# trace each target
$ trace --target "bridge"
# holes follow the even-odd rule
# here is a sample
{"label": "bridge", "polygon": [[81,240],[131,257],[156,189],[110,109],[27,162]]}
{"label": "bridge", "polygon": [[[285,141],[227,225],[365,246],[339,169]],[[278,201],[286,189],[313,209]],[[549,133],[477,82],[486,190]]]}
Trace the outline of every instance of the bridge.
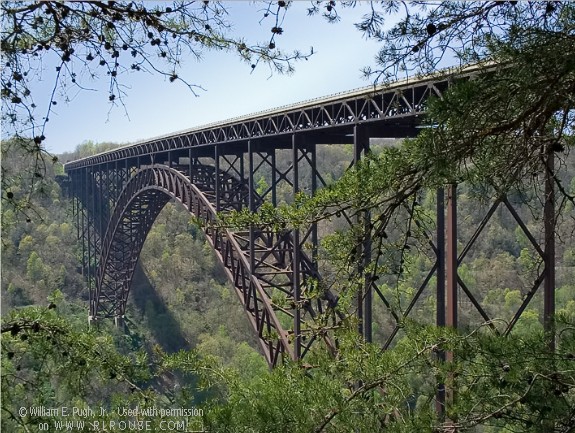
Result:
{"label": "bridge", "polygon": [[[264,201],[277,205],[279,187],[288,188],[294,195],[301,191],[312,194],[327,184],[318,165],[318,146],[351,145],[350,167],[368,152],[375,138],[410,138],[418,133],[427,98],[440,96],[455,79],[468,79],[481,70],[473,65],[454,74],[446,72],[381,86],[373,86],[207,125],[147,140],[65,164],[79,237],[82,241],[83,269],[89,285],[89,320],[114,318],[119,325],[124,318],[134,272],[145,239],[161,209],[171,200],[179,202],[200,222],[207,240],[217,255],[246,313],[268,363],[273,366],[285,359],[302,359],[317,340],[333,344],[314,322],[330,317],[335,323],[339,319],[334,310],[338,297],[327,289],[321,297],[307,298],[304,292],[322,278],[317,259],[319,237],[317,223],[298,230],[263,228],[252,225],[242,230],[232,230],[218,223],[219,212],[247,209],[256,212]],[[549,324],[554,311],[555,262],[553,224],[553,189],[547,192],[544,245],[540,246],[505,196],[498,198],[460,252],[457,246],[457,185],[449,185],[437,191],[436,233],[430,234],[429,243],[435,262],[405,311],[395,313],[374,281],[366,281],[357,296],[355,309],[359,331],[368,342],[373,340],[373,302],[378,299],[386,306],[395,326],[382,346],[389,347],[400,328],[400,322],[410,311],[435,275],[437,325],[458,327],[458,296],[463,294],[486,322],[490,317],[458,275],[457,268],[498,207],[506,207],[546,264],[505,331],[509,332],[540,287],[544,286],[544,323]],[[258,189],[258,175],[263,169],[271,174],[271,183]],[[279,154],[290,161],[287,166],[278,163]],[[287,301],[283,306],[274,301],[279,294]]]}

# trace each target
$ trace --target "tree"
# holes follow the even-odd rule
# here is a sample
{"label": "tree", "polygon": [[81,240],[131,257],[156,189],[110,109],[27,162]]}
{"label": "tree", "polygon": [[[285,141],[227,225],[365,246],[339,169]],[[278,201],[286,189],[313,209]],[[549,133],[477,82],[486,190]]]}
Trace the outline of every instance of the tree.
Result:
{"label": "tree", "polygon": [[[437,4],[392,2],[372,6],[372,12],[357,28],[385,43],[377,58],[382,69],[365,71],[371,76],[385,81],[402,76],[432,71],[450,52],[461,64],[472,60],[485,68],[473,79],[457,82],[439,98],[428,101],[425,127],[415,139],[405,141],[403,147],[385,149],[381,154],[369,156],[334,185],[321,191],[307,202],[282,210],[266,209],[266,213],[255,217],[255,221],[266,224],[279,220],[301,222],[333,217],[343,212],[360,217],[368,210],[372,213],[371,223],[357,228],[347,239],[332,243],[339,253],[353,251],[369,237],[374,247],[380,245],[406,204],[416,211],[417,195],[427,188],[431,189],[451,183],[469,182],[481,189],[491,188],[498,197],[516,188],[544,196],[543,186],[547,175],[560,193],[559,208],[563,210],[566,202],[574,202],[575,198],[561,179],[555,159],[563,159],[575,143],[573,128],[575,121],[575,65],[571,54],[575,53],[575,7],[567,2],[530,3],[520,2],[456,2],[444,1]],[[372,252],[372,267],[363,271],[377,277],[378,261],[389,253],[380,249]],[[386,16],[400,11],[404,14],[391,29],[384,32],[382,26]],[[337,11],[333,7],[323,15],[336,20]],[[353,256],[344,254],[344,262]]]}
{"label": "tree", "polygon": [[[253,69],[260,63],[269,65],[272,71],[280,73],[293,71],[293,62],[309,56],[298,51],[287,53],[276,47],[275,37],[283,32],[281,25],[286,8],[286,2],[268,3],[263,16],[273,21],[269,42],[265,44],[250,43],[240,35],[230,35],[230,25],[224,5],[218,2],[174,2],[149,5],[144,2],[120,1],[61,2],[51,1],[32,3],[5,1],[1,5],[2,38],[1,42],[2,58],[1,87],[3,129],[18,138],[18,145],[34,156],[30,176],[43,175],[46,155],[43,145],[49,119],[56,105],[73,92],[89,89],[93,80],[106,80],[110,83],[107,97],[112,106],[122,104],[127,90],[122,78],[126,72],[151,72],[168,78],[170,82],[181,82],[193,93],[202,85],[179,75],[181,60],[190,57],[199,59],[205,50],[224,50],[235,53]],[[47,100],[40,100],[33,92],[33,83],[47,77],[51,84],[52,92]],[[6,186],[3,175],[2,188]],[[1,199],[11,199],[4,194]]]}
{"label": "tree", "polygon": [[[191,412],[189,416],[177,412],[183,408],[189,411],[200,402],[203,395],[196,372],[204,370],[206,378],[212,375],[222,377],[211,357],[201,361],[194,352],[184,352],[168,355],[158,350],[150,354],[140,351],[125,353],[120,342],[110,332],[88,329],[85,320],[67,318],[56,312],[61,306],[51,303],[49,307],[28,307],[13,311],[3,319],[1,330],[2,379],[1,427],[3,431],[19,431],[36,432],[45,430],[54,431],[65,428],[55,424],[61,422],[84,422],[85,428],[72,424],[79,430],[93,426],[95,422],[104,423],[145,421],[144,429],[159,431],[166,428],[168,422],[198,422],[201,426],[201,415]],[[151,411],[128,414],[120,412],[122,408],[131,409],[157,408]],[[41,406],[59,409],[55,411],[33,411]],[[73,408],[86,410],[81,414],[74,413]],[[167,411],[163,416],[158,415],[160,410]],[[69,408],[66,415],[60,408]]]}
{"label": "tree", "polygon": [[36,252],[32,251],[28,259],[27,264],[27,274],[30,279],[38,282],[43,278],[45,271],[45,266],[43,262]]}
{"label": "tree", "polygon": [[[571,6],[565,2],[555,1],[529,3],[514,1],[473,1],[467,2],[445,1],[436,2],[422,1],[392,1],[383,3],[369,2],[370,8],[356,27],[367,37],[381,42],[382,46],[376,58],[377,68],[364,68],[366,75],[377,80],[389,81],[419,73],[432,73],[445,66],[460,66],[485,60],[492,56],[494,47],[505,45],[519,47],[531,37],[556,37],[569,44],[573,14]],[[328,21],[338,21],[338,9],[357,6],[354,2],[340,2],[341,8],[329,2],[322,2],[307,10],[311,15],[321,13]],[[390,19],[395,23],[385,29],[386,19]]]}
{"label": "tree", "polygon": [[[417,186],[432,173],[444,180],[487,180],[506,190],[528,174],[546,172],[545,164],[541,161],[554,152],[560,154],[573,145],[572,126],[575,121],[575,79],[572,55],[575,51],[575,12],[571,3],[558,1],[540,2],[493,1],[465,2],[442,1],[434,4],[426,1],[403,2],[393,1],[380,4],[371,1],[371,10],[356,27],[367,36],[382,42],[382,48],[376,58],[377,68],[364,68],[365,75],[377,81],[387,82],[406,76],[436,72],[441,65],[464,66],[470,63],[478,63],[495,72],[483,73],[475,80],[462,83],[439,100],[431,101],[427,124],[434,127],[425,131],[413,142],[406,158],[412,158],[406,174]],[[337,20],[338,14],[333,4],[322,13],[329,20]],[[382,29],[386,18],[399,15],[399,20],[388,30]],[[574,201],[569,188],[557,183],[566,200]],[[319,13],[320,7],[310,7],[310,14]],[[344,1],[343,7],[354,6]]]}
{"label": "tree", "polygon": [[[359,340],[358,336],[344,331],[339,335],[340,349],[335,360],[324,353],[301,364],[281,367],[255,381],[228,381],[225,400],[213,401],[206,410],[208,429],[223,432],[253,431],[328,432],[449,432],[458,431],[539,432],[544,431],[569,432],[575,427],[573,416],[575,383],[572,369],[574,341],[570,322],[565,324],[566,328],[558,352],[542,357],[547,347],[542,333],[533,333],[511,340],[479,329],[467,335],[406,323],[406,338],[392,350],[385,351]],[[458,401],[448,407],[449,420],[442,420],[434,411],[435,383],[454,375],[458,378]],[[439,350],[453,350],[455,361],[448,365],[436,357]],[[544,430],[545,421],[555,426],[555,430]]]}
{"label": "tree", "polygon": [[[428,127],[415,139],[367,158],[337,182],[308,200],[298,197],[297,206],[278,209],[265,208],[265,214],[236,216],[235,223],[272,224],[287,222],[290,226],[335,216],[343,212],[362,217],[369,211],[372,220],[329,240],[334,266],[341,277],[337,282],[343,298],[352,299],[360,279],[383,277],[400,287],[400,278],[410,271],[418,251],[406,247],[427,241],[416,226],[408,236],[404,224],[425,211],[416,203],[422,191],[452,182],[470,181],[480,187],[487,184],[500,195],[516,187],[537,189],[543,177],[551,177],[567,202],[573,200],[550,161],[573,146],[574,76],[573,52],[574,7],[567,3],[473,2],[443,2],[429,6],[422,2],[372,4],[372,12],[358,27],[368,35],[389,43],[380,54],[381,69],[372,71],[377,79],[391,79],[404,70],[411,74],[433,70],[448,50],[456,53],[461,62],[478,61],[489,67],[473,81],[464,81],[452,87],[441,100],[429,101]],[[503,338],[485,327],[462,334],[404,321],[400,323],[404,337],[389,351],[362,342],[352,329],[357,323],[344,319],[334,333],[338,340],[338,350],[334,357],[317,344],[302,364],[286,365],[248,386],[240,379],[205,365],[199,369],[196,359],[182,352],[168,359],[165,368],[194,365],[206,383],[216,387],[218,399],[209,402],[208,426],[216,431],[396,431],[400,432],[469,430],[477,426],[502,431],[571,431],[575,428],[573,363],[575,347],[573,318],[557,318],[557,351],[549,351],[545,336],[530,329],[535,317],[530,314],[525,335]],[[453,380],[459,389],[455,397],[447,402],[445,420],[433,411],[436,384]],[[371,264],[359,269],[354,252],[368,238],[372,241]],[[327,19],[336,20],[339,13],[334,1],[312,6],[310,13],[322,10]],[[404,15],[388,33],[380,30],[386,14],[403,10]],[[32,327],[36,319],[26,322],[12,321],[5,332]],[[437,353],[452,351],[454,362],[443,363]],[[19,344],[15,338],[2,344]]]}
{"label": "tree", "polygon": [[[416,138],[405,141],[401,147],[386,149],[378,155],[369,155],[334,184],[306,200],[300,197],[295,205],[276,209],[266,206],[261,214],[232,214],[230,223],[296,227],[342,215],[364,221],[322,243],[338,272],[338,281],[334,286],[344,301],[357,297],[358,283],[395,279],[395,294],[400,301],[404,280],[413,259],[428,243],[423,227],[415,227],[414,219],[422,214],[421,195],[444,185],[465,182],[498,198],[517,190],[544,203],[546,194],[542,186],[548,181],[559,191],[555,212],[573,220],[569,210],[575,199],[561,176],[560,168],[574,144],[575,104],[575,8],[568,2],[439,2],[371,2],[372,10],[357,27],[367,35],[382,41],[377,69],[366,69],[367,76],[386,82],[404,76],[437,71],[437,66],[452,56],[461,67],[470,62],[478,64],[480,71],[472,80],[457,80],[440,98],[429,100],[424,128]],[[366,431],[451,431],[489,425],[497,431],[572,431],[575,404],[567,390],[573,382],[570,363],[574,341],[571,324],[558,334],[557,351],[549,351],[549,337],[531,327],[533,317],[530,313],[520,335],[508,338],[480,330],[457,336],[439,333],[421,339],[403,328],[406,336],[389,353],[373,355],[359,343],[358,352],[365,350],[367,360],[358,373],[331,374],[330,379],[350,384],[345,398],[328,386],[317,390],[317,402],[310,398],[304,431]],[[406,363],[411,358],[401,351],[412,343],[424,351],[411,371],[419,378],[417,388],[410,389],[399,372],[383,362],[395,355]],[[238,401],[272,400],[300,389],[291,375],[249,397],[243,395]],[[437,384],[448,381],[456,389],[454,398],[446,402],[446,421],[436,417],[430,409]],[[267,409],[256,406],[252,416],[263,412],[261,432],[295,424],[292,419],[280,419],[274,406]],[[358,362],[357,352],[351,351],[349,359],[342,347],[333,362],[325,362],[331,372]],[[330,9],[315,5],[309,10],[336,21],[339,13],[330,2]],[[432,353],[451,350],[454,360],[449,363],[434,363]],[[382,30],[384,19],[393,13],[402,13],[397,23],[388,31]],[[322,381],[322,364],[308,372],[312,380]],[[354,414],[378,414],[369,426],[367,418],[355,419]],[[382,402],[368,392],[376,390],[387,397]],[[369,262],[358,264],[358,249]],[[566,245],[573,242],[573,231],[566,233]],[[373,377],[363,377],[362,372],[373,372]],[[561,327],[562,318],[556,317],[556,326]],[[381,369],[371,370],[381,360]],[[402,397],[394,400],[395,390]]]}

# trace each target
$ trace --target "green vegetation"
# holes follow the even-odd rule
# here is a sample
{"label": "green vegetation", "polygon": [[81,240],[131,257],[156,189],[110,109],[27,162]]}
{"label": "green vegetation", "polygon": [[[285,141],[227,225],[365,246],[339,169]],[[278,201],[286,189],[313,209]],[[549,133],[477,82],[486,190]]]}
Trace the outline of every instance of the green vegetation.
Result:
{"label": "green vegetation", "polygon": [[[434,296],[424,296],[403,326],[393,350],[381,351],[378,345],[366,345],[344,326],[336,332],[340,348],[335,360],[319,346],[300,364],[286,365],[270,373],[255,348],[255,339],[231,290],[188,212],[170,203],[158,217],[141,254],[145,275],[139,273],[129,301],[129,334],[121,335],[108,323],[90,330],[86,321],[86,294],[82,277],[76,273],[78,247],[67,206],[56,182],[47,179],[36,209],[43,220],[13,222],[4,226],[3,297],[5,310],[2,339],[4,410],[3,428],[10,429],[22,422],[31,428],[42,422],[53,422],[54,417],[20,418],[14,412],[22,405],[93,407],[135,406],[148,407],[201,407],[204,411],[203,423],[213,431],[323,431],[366,431],[431,431],[432,426],[445,425],[434,411],[435,383],[457,375],[459,401],[448,412],[449,419],[464,429],[483,424],[483,431],[541,431],[541,422],[551,416],[561,425],[569,426],[574,384],[570,367],[575,343],[572,330],[575,304],[575,267],[569,261],[573,245],[560,243],[559,255],[568,258],[558,270],[557,302],[563,320],[556,354],[539,356],[547,351],[539,318],[540,298],[524,313],[511,338],[496,337],[486,329],[472,331],[479,322],[469,304],[461,304],[462,323],[471,330],[463,336],[423,325],[434,316]],[[524,289],[538,263],[525,236],[505,210],[497,212],[459,273],[493,317],[508,320],[524,298]],[[432,263],[425,251],[414,250],[405,256],[405,267],[398,285],[397,274],[382,275],[380,289],[394,302],[393,307],[401,312]],[[468,238],[490,204],[478,200],[477,191],[470,187],[460,188],[460,238]],[[375,340],[382,342],[395,324],[382,304],[375,304]],[[338,170],[350,156],[337,147],[321,149],[333,158],[326,166]],[[535,234],[539,226],[519,195],[513,203]],[[419,217],[434,211],[434,194],[421,195]],[[449,350],[454,354],[455,363],[442,363],[437,354]],[[572,159],[567,159],[566,177],[575,173]],[[567,218],[560,230],[572,231],[572,221]],[[53,308],[24,306],[50,303]],[[544,401],[535,397],[543,393],[549,397]],[[53,255],[54,247],[66,254]],[[108,419],[94,415],[93,420]]]}
{"label": "green vegetation", "polygon": [[[569,3],[473,2],[441,2],[430,9],[409,13],[388,33],[378,32],[382,16],[366,21],[360,29],[391,44],[381,51],[382,75],[403,65],[420,71],[440,60],[434,53],[446,43],[464,60],[497,60],[500,67],[454,86],[439,99],[429,102],[427,126],[418,137],[395,147],[374,152],[314,197],[298,196],[293,204],[287,190],[279,190],[278,209],[267,204],[259,214],[242,213],[228,217],[231,225],[256,224],[299,226],[318,221],[324,234],[321,257],[345,318],[329,331],[339,345],[333,354],[317,343],[304,360],[269,372],[254,347],[254,341],[238,305],[199,230],[184,210],[169,203],[158,218],[142,252],[142,269],[132,290],[127,333],[122,334],[105,323],[90,330],[85,320],[86,289],[77,269],[79,251],[66,201],[53,177],[60,169],[25,176],[27,167],[38,167],[38,152],[26,150],[33,144],[17,138],[3,142],[3,199],[14,206],[3,207],[2,224],[2,431],[39,431],[41,422],[52,422],[54,417],[18,413],[18,407],[105,407],[110,412],[89,414],[90,420],[111,420],[113,407],[203,408],[198,420],[212,432],[453,432],[569,432],[575,429],[575,217],[575,174],[573,129],[575,110],[574,7]],[[487,324],[461,296],[459,330],[433,327],[435,280],[405,319],[406,307],[434,261],[426,234],[434,231],[434,189],[459,182],[459,251],[495,199],[507,199],[536,239],[542,241],[541,210],[549,181],[556,187],[555,224],[557,247],[555,333],[543,333],[540,293],[535,296],[510,334],[502,333],[544,266],[526,234],[503,205],[498,209],[459,268],[460,277],[494,320]],[[390,305],[376,304],[375,338],[380,344],[398,324],[398,335],[388,351],[359,339],[351,310],[344,309],[358,296],[357,289],[365,281],[375,281]],[[326,179],[337,179],[349,158],[349,148],[326,147]],[[447,385],[444,413],[436,411],[437,384]],[[348,227],[341,221],[342,212],[364,223]],[[270,181],[263,172],[257,187],[264,190]],[[326,16],[331,19],[335,7],[329,2]],[[89,146],[83,150],[97,153],[98,146]],[[370,258],[358,266],[361,256]]]}
{"label": "green vegetation", "polygon": [[[17,410],[23,406],[96,408],[131,407],[194,407],[207,396],[197,370],[201,364],[219,371],[225,366],[232,368],[248,381],[268,370],[265,362],[255,349],[255,339],[237,300],[216,263],[214,253],[208,248],[198,227],[192,224],[190,215],[183,209],[169,203],[159,216],[142,253],[145,271],[138,269],[129,307],[127,334],[120,333],[105,321],[98,327],[89,327],[87,320],[88,293],[79,262],[81,249],[71,213],[71,202],[63,194],[51,170],[32,192],[33,208],[4,207],[2,230],[2,306],[3,310],[2,345],[2,431],[17,431],[17,426],[36,432],[40,423],[64,419],[55,416],[19,417]],[[7,168],[24,169],[23,155],[8,141],[3,163]],[[76,148],[75,156],[80,157],[99,152],[114,145],[85,143]],[[19,185],[19,178],[13,176],[13,199],[16,203],[22,194],[28,194],[31,189]],[[109,413],[109,418],[94,416],[91,420],[114,420]],[[195,352],[178,352],[196,347]],[[156,427],[159,419],[150,417]]]}
{"label": "green vegetation", "polygon": [[[554,355],[540,356],[547,351],[541,333],[536,332],[522,338],[508,339],[481,332],[460,336],[434,328],[406,324],[406,338],[392,350],[382,351],[373,345],[365,345],[353,334],[340,335],[340,352],[335,360],[324,356],[307,360],[314,365],[311,369],[290,365],[279,368],[251,383],[232,383],[226,405],[215,404],[207,411],[210,429],[220,432],[273,432],[353,432],[424,432],[449,431],[456,426],[460,431],[505,432],[518,431],[529,432],[552,431],[544,429],[547,422],[555,423],[556,431],[569,431],[573,426],[573,329],[567,330]],[[457,387],[456,403],[449,406],[447,414],[450,420],[446,422],[438,418],[434,405],[436,383],[454,380]],[[446,364],[437,358],[441,350],[453,351],[455,362]]]}

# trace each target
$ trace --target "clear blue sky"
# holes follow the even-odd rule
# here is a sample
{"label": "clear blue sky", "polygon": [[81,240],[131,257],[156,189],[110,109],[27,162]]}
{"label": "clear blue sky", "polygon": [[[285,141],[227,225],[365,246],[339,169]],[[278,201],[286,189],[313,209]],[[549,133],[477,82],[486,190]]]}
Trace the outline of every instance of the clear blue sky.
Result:
{"label": "clear blue sky", "polygon": [[[308,17],[306,9],[311,3],[304,1],[292,3],[283,24],[284,34],[276,36],[276,46],[283,49],[298,48],[304,51],[313,46],[315,54],[307,61],[297,62],[294,75],[271,75],[267,65],[259,65],[254,72],[232,52],[206,52],[200,63],[191,58],[179,74],[189,81],[202,86],[197,98],[181,83],[172,83],[157,74],[133,73],[120,78],[128,87],[125,101],[128,118],[122,106],[112,108],[108,100],[106,76],[90,86],[98,91],[69,92],[72,100],[68,103],[60,102],[51,116],[45,135],[48,150],[55,153],[70,151],[83,141],[128,143],[267,109],[369,85],[369,81],[362,78],[360,68],[373,64],[379,46],[374,42],[365,40],[353,24],[367,11],[368,3],[358,2],[357,8],[340,10],[342,21],[330,25],[320,16]],[[223,2],[229,13],[229,20],[234,24],[233,33],[243,35],[249,42],[268,42],[273,21],[269,19],[259,24],[262,17],[261,4],[239,2]],[[46,80],[39,84],[47,96],[52,83],[46,74]]]}

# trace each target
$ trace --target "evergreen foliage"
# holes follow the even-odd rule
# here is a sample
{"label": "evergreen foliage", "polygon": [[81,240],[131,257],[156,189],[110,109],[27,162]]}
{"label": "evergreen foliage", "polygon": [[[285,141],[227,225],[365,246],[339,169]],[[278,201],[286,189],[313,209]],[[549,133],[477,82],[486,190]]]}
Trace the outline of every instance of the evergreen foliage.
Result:
{"label": "evergreen foliage", "polygon": [[[416,139],[373,153],[312,198],[301,194],[278,208],[266,203],[258,214],[241,213],[226,217],[228,225],[243,226],[248,223],[286,228],[318,222],[325,233],[321,254],[333,290],[339,295],[343,321],[328,330],[338,342],[335,354],[318,343],[302,362],[288,363],[270,373],[252,347],[240,341],[248,329],[199,230],[186,212],[169,204],[157,220],[141,256],[154,289],[144,283],[134,287],[131,332],[124,336],[109,328],[87,329],[84,310],[76,303],[87,295],[76,269],[78,249],[59,188],[51,176],[11,177],[2,195],[26,214],[3,208],[2,233],[3,260],[2,389],[2,431],[37,430],[38,423],[55,419],[17,414],[19,406],[200,407],[205,410],[199,421],[211,432],[453,432],[569,432],[575,430],[575,249],[573,135],[575,105],[574,6],[560,2],[442,2],[426,8],[424,1],[406,5],[404,18],[387,33],[380,30],[385,14],[399,9],[401,2],[379,4],[358,28],[388,43],[381,51],[379,77],[396,77],[403,64],[410,72],[434,69],[445,53],[446,43],[464,60],[482,61],[491,66],[473,80],[458,82],[440,99],[429,101],[427,127]],[[560,194],[556,205],[557,265],[555,348],[551,350],[539,316],[541,299],[536,296],[511,333],[504,334],[512,315],[526,298],[542,264],[526,234],[504,208],[497,210],[478,243],[459,268],[460,277],[485,307],[493,321],[486,323],[462,302],[460,330],[437,328],[430,323],[435,311],[433,296],[423,296],[407,317],[408,303],[433,263],[427,236],[433,228],[434,188],[459,182],[459,213],[470,217],[459,222],[460,239],[468,239],[494,199],[505,197],[539,239],[541,213],[533,203],[545,201],[542,185],[549,176]],[[361,282],[374,280],[390,304],[374,306],[375,336],[380,342],[398,326],[397,337],[387,350],[359,339],[350,307]],[[21,154],[13,149],[36,149],[31,142],[5,142],[15,163],[2,166],[16,174],[38,158],[36,151]],[[438,383],[447,385],[444,417],[435,409]],[[358,247],[371,240],[370,263],[358,267]],[[322,2],[327,19],[337,18],[336,2]],[[337,179],[346,163],[333,163],[325,178]],[[342,223],[342,214],[364,222],[350,227]],[[63,4],[54,8],[55,20],[72,7]],[[152,329],[179,337],[167,342]],[[343,161],[343,153],[332,152],[332,162]],[[264,174],[257,186],[265,190],[268,180]],[[33,209],[27,206],[32,195],[39,205]],[[317,296],[325,287],[317,287],[307,294]],[[111,411],[93,419],[110,419]],[[192,345],[194,350],[177,350]]]}

